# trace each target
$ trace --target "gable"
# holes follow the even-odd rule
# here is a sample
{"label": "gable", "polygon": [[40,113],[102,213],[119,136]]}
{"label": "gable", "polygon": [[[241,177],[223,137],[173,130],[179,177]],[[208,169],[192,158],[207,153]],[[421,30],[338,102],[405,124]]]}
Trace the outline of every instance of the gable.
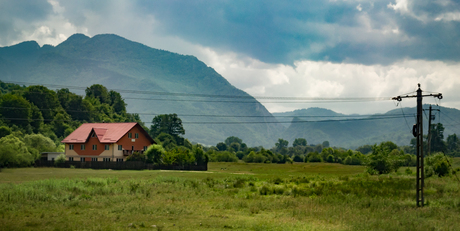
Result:
{"label": "gable", "polygon": [[128,123],[87,123],[83,124],[63,140],[60,142],[65,143],[86,143],[92,132],[94,132],[99,140],[100,143],[115,143],[131,130],[133,127],[138,126],[139,130],[147,139],[153,143],[155,143],[145,130],[137,123],[133,122]]}

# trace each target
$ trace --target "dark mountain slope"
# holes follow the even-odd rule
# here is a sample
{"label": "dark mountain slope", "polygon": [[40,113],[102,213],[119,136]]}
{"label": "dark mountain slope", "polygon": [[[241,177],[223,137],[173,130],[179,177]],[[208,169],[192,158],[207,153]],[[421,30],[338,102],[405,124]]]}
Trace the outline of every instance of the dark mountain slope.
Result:
{"label": "dark mountain slope", "polygon": [[[128,112],[140,113],[144,121],[149,122],[153,118],[153,114],[176,113],[180,115],[225,115],[272,116],[259,102],[246,93],[236,88],[211,68],[193,56],[187,56],[151,48],[115,35],[98,35],[91,38],[80,34],[75,34],[62,43],[55,47],[47,46],[40,48],[36,42],[26,42],[10,47],[0,48],[0,81],[18,81],[47,84],[57,84],[69,87],[71,91],[83,94],[83,88],[73,90],[71,86],[86,87],[96,83],[101,84],[111,89],[119,89],[128,104]],[[192,141],[214,145],[229,136],[237,136],[241,138],[249,145],[263,145],[267,147],[273,146],[278,136],[284,130],[280,124],[245,124],[240,122],[250,122],[256,120],[234,117],[201,117],[181,116],[186,130],[186,137]],[[243,99],[204,97],[197,97],[188,94],[228,95],[245,97]],[[135,91],[186,93],[185,95],[143,94]],[[245,101],[245,103],[226,103],[221,101],[236,101]],[[215,122],[230,122],[235,124],[209,124]],[[273,117],[267,117],[266,121],[276,121]],[[196,124],[203,121],[207,124]]]}

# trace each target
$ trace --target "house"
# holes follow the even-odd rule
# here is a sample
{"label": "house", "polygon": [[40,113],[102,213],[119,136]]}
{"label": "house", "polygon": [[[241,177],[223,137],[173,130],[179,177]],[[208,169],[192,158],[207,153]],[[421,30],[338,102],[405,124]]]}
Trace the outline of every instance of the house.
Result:
{"label": "house", "polygon": [[68,161],[80,161],[84,162],[91,161],[114,161],[121,162],[134,152],[138,152],[142,153],[152,144],[156,143],[143,128],[137,122],[128,122],[126,123],[87,123],[83,124],[63,140],[61,142],[65,144],[65,154]]}

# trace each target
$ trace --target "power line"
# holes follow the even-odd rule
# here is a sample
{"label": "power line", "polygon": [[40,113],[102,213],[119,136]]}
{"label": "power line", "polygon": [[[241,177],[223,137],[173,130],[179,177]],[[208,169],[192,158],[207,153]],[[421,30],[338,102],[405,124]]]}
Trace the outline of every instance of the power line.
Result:
{"label": "power line", "polygon": [[[315,121],[307,120],[301,120],[285,122],[286,121],[219,121],[221,122],[215,121],[202,121],[200,122],[186,121],[181,122],[184,124],[256,124],[254,123],[260,124],[293,123],[306,123],[329,122],[343,122],[364,121],[373,120],[392,119],[403,118],[400,116],[392,116],[394,117],[371,118],[350,119],[332,120],[313,120]],[[33,121],[48,121],[52,122],[54,121],[65,122],[70,122],[75,121],[86,122],[86,120],[64,120],[46,119],[12,118],[1,118],[4,120],[10,120]],[[151,122],[139,121],[145,123],[153,123]],[[105,121],[103,121],[98,123],[102,123]],[[99,122],[95,122],[93,123],[97,123]]]}
{"label": "power line", "polygon": [[[324,118],[343,118],[366,117],[377,118],[384,117],[382,118],[399,116],[404,117],[408,117],[404,113],[402,114],[392,114],[358,115],[323,115],[325,116],[319,115],[292,115],[276,116],[270,115],[272,116],[252,115],[219,115],[207,114],[209,115],[203,114],[179,114],[178,117],[219,117],[228,118],[226,117],[235,118],[275,118],[279,117],[284,118],[319,118],[317,117]],[[100,112],[95,110],[90,111],[76,110],[54,109],[45,108],[39,109],[41,108],[35,108],[13,107],[0,107],[1,108],[7,109],[26,110],[30,109],[31,110],[48,111],[52,111],[57,110],[55,111],[76,112],[85,113]],[[147,115],[161,115],[161,113],[134,113],[136,112],[128,114]]]}
{"label": "power line", "polygon": [[[212,98],[222,98],[245,99],[249,99],[253,100],[258,99],[283,100],[304,101],[353,101],[351,102],[359,101],[357,102],[366,101],[378,101],[391,100],[391,97],[329,97],[294,97],[290,96],[286,97],[276,96],[275,97],[269,96],[262,96],[240,95],[223,95],[211,94],[191,93],[169,92],[146,91],[142,90],[111,89],[107,89],[116,91],[120,93],[141,94],[167,96],[205,97]],[[86,90],[87,87],[76,86],[62,85],[53,84],[33,83],[29,82],[9,81],[9,83],[28,85],[38,85],[54,87],[59,88],[66,88],[82,90]],[[150,100],[150,98],[124,98],[127,99],[131,99]],[[165,100],[163,99],[154,99],[157,100]],[[229,101],[222,101],[225,102],[231,102]]]}

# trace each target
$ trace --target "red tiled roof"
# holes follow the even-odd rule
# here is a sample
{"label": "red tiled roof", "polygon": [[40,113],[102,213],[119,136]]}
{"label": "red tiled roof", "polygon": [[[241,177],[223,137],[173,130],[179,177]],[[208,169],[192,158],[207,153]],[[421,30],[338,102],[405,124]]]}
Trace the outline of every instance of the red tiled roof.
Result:
{"label": "red tiled roof", "polygon": [[100,143],[115,143],[137,124],[136,122],[128,122],[126,123],[87,123],[83,124],[63,140],[60,142],[65,143],[85,143],[93,130],[96,134],[97,138],[98,138]]}

